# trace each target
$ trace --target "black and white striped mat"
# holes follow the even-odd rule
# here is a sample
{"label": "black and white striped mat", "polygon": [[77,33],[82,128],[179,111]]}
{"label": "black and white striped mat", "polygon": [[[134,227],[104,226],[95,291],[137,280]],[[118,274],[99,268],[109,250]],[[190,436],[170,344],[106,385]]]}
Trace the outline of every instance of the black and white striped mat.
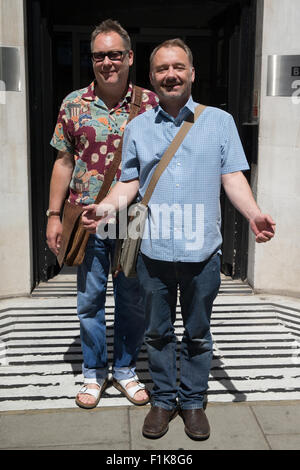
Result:
{"label": "black and white striped mat", "polygon": [[[34,291],[31,299],[18,299],[5,303],[5,308],[0,309],[0,411],[17,410],[65,408],[75,407],[74,398],[82,383],[81,366],[82,360],[79,333],[79,324],[76,314],[76,285],[74,276],[65,276],[61,275],[46,284],[42,284]],[[253,294],[250,288],[245,283],[223,279],[221,289],[213,310],[212,321],[212,331],[214,342],[214,354],[209,383],[208,402],[250,401],[255,400],[300,400],[300,304],[292,307],[282,301],[278,302],[262,300],[262,298]],[[110,281],[108,288],[107,303],[107,336],[109,359],[112,360],[113,344],[113,303],[112,286]],[[101,400],[100,406],[114,406],[130,404],[115,388],[109,387]],[[151,380],[147,370],[147,357],[145,347],[142,347],[137,365],[137,371],[141,379],[151,388]],[[177,320],[175,325],[179,343],[184,330],[178,304]]]}

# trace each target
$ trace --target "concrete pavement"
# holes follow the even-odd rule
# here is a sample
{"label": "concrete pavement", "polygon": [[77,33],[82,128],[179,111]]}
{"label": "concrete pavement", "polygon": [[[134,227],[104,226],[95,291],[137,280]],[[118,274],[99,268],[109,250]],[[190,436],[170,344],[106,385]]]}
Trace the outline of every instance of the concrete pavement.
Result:
{"label": "concrete pavement", "polygon": [[150,440],[143,437],[141,431],[144,419],[149,409],[149,405],[142,407],[129,406],[113,407],[101,407],[101,403],[95,410],[67,409],[8,412],[0,412],[0,450],[13,450],[104,450],[113,456],[114,451],[146,451],[153,452],[163,450],[185,451],[210,450],[300,450],[300,401],[281,401],[279,402],[263,402],[216,404],[208,404],[206,412],[211,425],[211,435],[208,440],[200,442],[194,441],[186,436],[181,418],[177,416],[170,424],[168,433],[160,439]]}
{"label": "concrete pavement", "polygon": [[[157,440],[150,440],[143,437],[141,432],[144,419],[150,406],[134,407],[112,387],[108,388],[96,409],[88,411],[77,408],[73,400],[81,383],[81,361],[78,322],[76,315],[76,282],[73,274],[66,274],[38,287],[30,298],[0,300],[0,449],[104,450],[113,456],[116,451],[149,451],[170,450],[182,452],[205,450],[300,450],[300,299],[254,294],[246,284],[231,281],[223,278],[220,293],[215,303],[212,321],[212,331],[214,339],[214,356],[209,384],[207,413],[211,426],[211,437],[205,442],[193,441],[185,435],[183,422],[179,416],[170,423],[168,434]],[[108,351],[111,363],[113,353],[113,298],[111,285],[108,287],[107,315]],[[151,381],[148,377],[146,351],[142,349],[137,366],[141,378],[151,390]],[[175,326],[178,337],[183,333],[179,307]]]}

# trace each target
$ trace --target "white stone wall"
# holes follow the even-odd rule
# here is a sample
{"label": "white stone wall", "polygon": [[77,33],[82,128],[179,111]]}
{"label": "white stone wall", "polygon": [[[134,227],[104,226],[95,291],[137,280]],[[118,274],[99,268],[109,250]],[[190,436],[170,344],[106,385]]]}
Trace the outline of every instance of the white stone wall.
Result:
{"label": "white stone wall", "polygon": [[25,72],[24,49],[25,45],[24,36],[24,11],[23,0],[0,0],[0,46],[10,46],[19,48],[21,61],[21,92],[15,92],[9,91],[5,93],[5,104],[2,96],[0,107],[0,163],[1,173],[0,196],[0,297],[29,294],[31,285],[30,223],[29,200],[29,171],[27,117],[27,98]]}
{"label": "white stone wall", "polygon": [[293,104],[292,99],[288,97],[272,97],[266,96],[267,83],[267,63],[269,55],[300,55],[300,0],[265,0],[259,3],[259,11],[262,4],[263,17],[258,19],[258,25],[262,21],[262,43],[259,44],[260,28],[258,27],[257,65],[259,69],[255,79],[260,80],[260,124],[258,165],[253,167],[253,188],[259,205],[263,211],[271,214],[277,224],[277,231],[276,236],[272,242],[267,244],[254,244],[252,235],[249,244],[249,258],[248,279],[256,291],[266,291],[275,293],[300,296],[300,152],[300,104]]}

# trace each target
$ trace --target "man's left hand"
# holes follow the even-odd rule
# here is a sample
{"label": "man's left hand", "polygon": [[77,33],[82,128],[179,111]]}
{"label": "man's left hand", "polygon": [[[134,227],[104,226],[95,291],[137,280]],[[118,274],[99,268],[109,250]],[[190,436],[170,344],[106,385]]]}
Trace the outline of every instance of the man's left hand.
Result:
{"label": "man's left hand", "polygon": [[255,235],[257,243],[262,243],[270,241],[274,237],[275,233],[275,228],[276,224],[270,216],[265,214],[262,214],[257,216],[250,220],[250,226],[252,230]]}

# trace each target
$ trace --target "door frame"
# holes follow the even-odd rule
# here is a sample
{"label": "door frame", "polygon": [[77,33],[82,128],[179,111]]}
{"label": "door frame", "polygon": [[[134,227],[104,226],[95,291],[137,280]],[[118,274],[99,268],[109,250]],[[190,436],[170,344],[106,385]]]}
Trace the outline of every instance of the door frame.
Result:
{"label": "door frame", "polygon": [[[72,68],[73,89],[79,88],[80,76],[80,68],[79,57],[80,41],[89,39],[92,31],[91,26],[51,25],[51,15],[41,0],[31,0],[27,6],[29,98],[31,149],[32,213],[33,267],[34,285],[53,277],[59,270],[55,257],[48,249],[45,238],[46,217],[45,213],[48,206],[49,184],[56,153],[49,145],[52,136],[54,119],[52,79],[52,60],[51,35],[61,32],[72,34],[72,48],[75,53]],[[232,52],[235,47],[239,57],[232,59],[230,76],[234,76],[237,69],[235,88],[238,92],[239,99],[231,109],[230,103],[227,110],[233,114],[250,164],[255,162],[257,143],[257,124],[252,122],[252,100],[254,73],[255,51],[256,0],[240,1],[240,15],[235,40],[231,43]],[[229,261],[223,262],[223,271],[233,277],[245,279],[247,275],[248,223],[230,205],[228,201],[224,210],[224,252],[228,249]],[[139,34],[128,28],[132,41],[133,50],[136,50],[136,44],[154,40],[160,42],[172,36],[185,38],[187,36],[213,36],[214,25],[210,24],[210,29],[183,29],[141,28]],[[237,7],[229,7],[227,13],[230,21],[231,10],[237,11]],[[135,81],[136,69],[134,64],[131,78]]]}

